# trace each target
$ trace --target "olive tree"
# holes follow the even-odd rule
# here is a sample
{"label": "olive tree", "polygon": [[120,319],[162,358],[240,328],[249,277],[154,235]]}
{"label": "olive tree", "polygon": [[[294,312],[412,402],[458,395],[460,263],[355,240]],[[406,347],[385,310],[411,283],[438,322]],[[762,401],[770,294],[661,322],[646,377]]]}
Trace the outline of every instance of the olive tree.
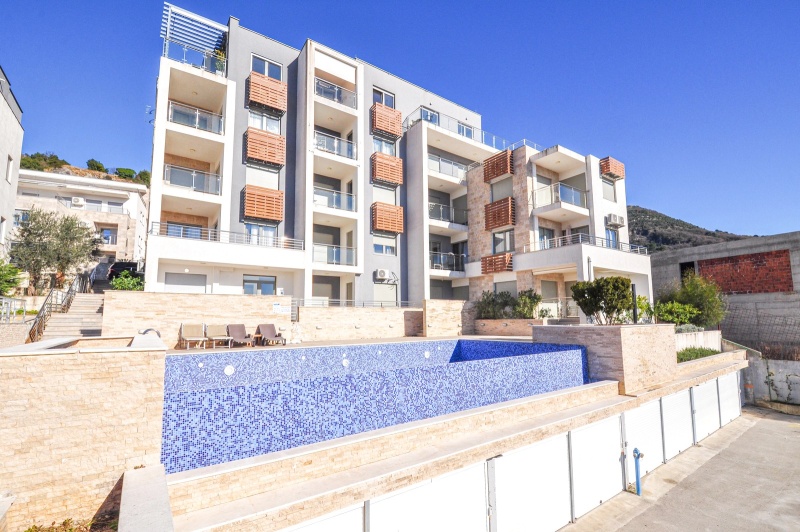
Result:
{"label": "olive tree", "polygon": [[608,325],[622,323],[624,314],[632,309],[633,301],[631,290],[631,281],[627,278],[614,276],[597,278],[593,281],[584,281],[575,283],[572,288],[572,293],[574,301],[585,315],[593,317],[597,324]]}

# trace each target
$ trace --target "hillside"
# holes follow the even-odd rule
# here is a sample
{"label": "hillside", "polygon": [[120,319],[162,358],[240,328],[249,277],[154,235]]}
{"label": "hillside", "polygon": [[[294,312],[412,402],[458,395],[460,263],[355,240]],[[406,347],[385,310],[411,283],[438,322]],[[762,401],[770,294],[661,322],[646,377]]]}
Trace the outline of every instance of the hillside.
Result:
{"label": "hillside", "polygon": [[742,239],[748,237],[717,230],[711,231],[653,210],[635,206],[628,206],[628,226],[631,243],[646,246],[650,252],[697,246]]}

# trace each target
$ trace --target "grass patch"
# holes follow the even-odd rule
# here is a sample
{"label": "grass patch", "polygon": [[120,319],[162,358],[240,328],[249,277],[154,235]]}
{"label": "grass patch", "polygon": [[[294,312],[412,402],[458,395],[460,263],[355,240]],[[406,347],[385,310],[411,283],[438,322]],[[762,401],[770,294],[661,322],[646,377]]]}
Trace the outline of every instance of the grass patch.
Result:
{"label": "grass patch", "polygon": [[685,362],[721,353],[715,349],[691,347],[682,350],[676,354],[678,363]]}

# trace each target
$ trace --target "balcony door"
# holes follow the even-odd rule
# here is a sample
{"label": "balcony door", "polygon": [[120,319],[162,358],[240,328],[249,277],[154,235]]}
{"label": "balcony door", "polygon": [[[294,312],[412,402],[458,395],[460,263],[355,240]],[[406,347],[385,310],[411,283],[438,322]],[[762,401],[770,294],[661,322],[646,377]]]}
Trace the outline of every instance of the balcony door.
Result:
{"label": "balcony door", "polygon": [[555,246],[554,237],[555,239],[555,233],[553,229],[539,227],[539,239],[540,249],[547,249]]}

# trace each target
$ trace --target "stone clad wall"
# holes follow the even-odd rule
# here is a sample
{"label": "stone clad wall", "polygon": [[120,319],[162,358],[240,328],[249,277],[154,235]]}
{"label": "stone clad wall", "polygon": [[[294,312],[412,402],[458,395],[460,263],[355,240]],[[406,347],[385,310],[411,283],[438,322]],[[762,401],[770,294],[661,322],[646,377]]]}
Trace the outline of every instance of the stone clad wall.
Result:
{"label": "stone clad wall", "polygon": [[368,339],[387,339],[421,335],[423,311],[418,308],[389,307],[385,308],[329,307],[300,307],[298,310],[299,324],[296,324],[294,333],[302,342]]}
{"label": "stone clad wall", "polygon": [[124,471],[140,465],[154,466],[160,463],[165,361],[165,350],[152,349],[109,348],[105,349],[64,349],[51,351],[7,353],[0,354],[0,450],[2,457],[0,472],[0,487],[16,497],[6,517],[9,531],[24,530],[35,523],[41,525],[70,518],[85,519],[91,518],[118,483]]}
{"label": "stone clad wall", "polygon": [[2,348],[24,344],[26,343],[29,329],[29,325],[24,323],[2,323],[0,326],[0,348]]}
{"label": "stone clad wall", "polygon": [[491,336],[523,336],[529,338],[531,337],[532,326],[539,326],[543,325],[543,320],[537,319],[501,319],[497,320],[475,320],[475,334]]}
{"label": "stone clad wall", "polygon": [[466,301],[444,300],[434,300],[430,299],[423,301],[423,336],[432,337],[453,336],[474,334],[474,304]]}

